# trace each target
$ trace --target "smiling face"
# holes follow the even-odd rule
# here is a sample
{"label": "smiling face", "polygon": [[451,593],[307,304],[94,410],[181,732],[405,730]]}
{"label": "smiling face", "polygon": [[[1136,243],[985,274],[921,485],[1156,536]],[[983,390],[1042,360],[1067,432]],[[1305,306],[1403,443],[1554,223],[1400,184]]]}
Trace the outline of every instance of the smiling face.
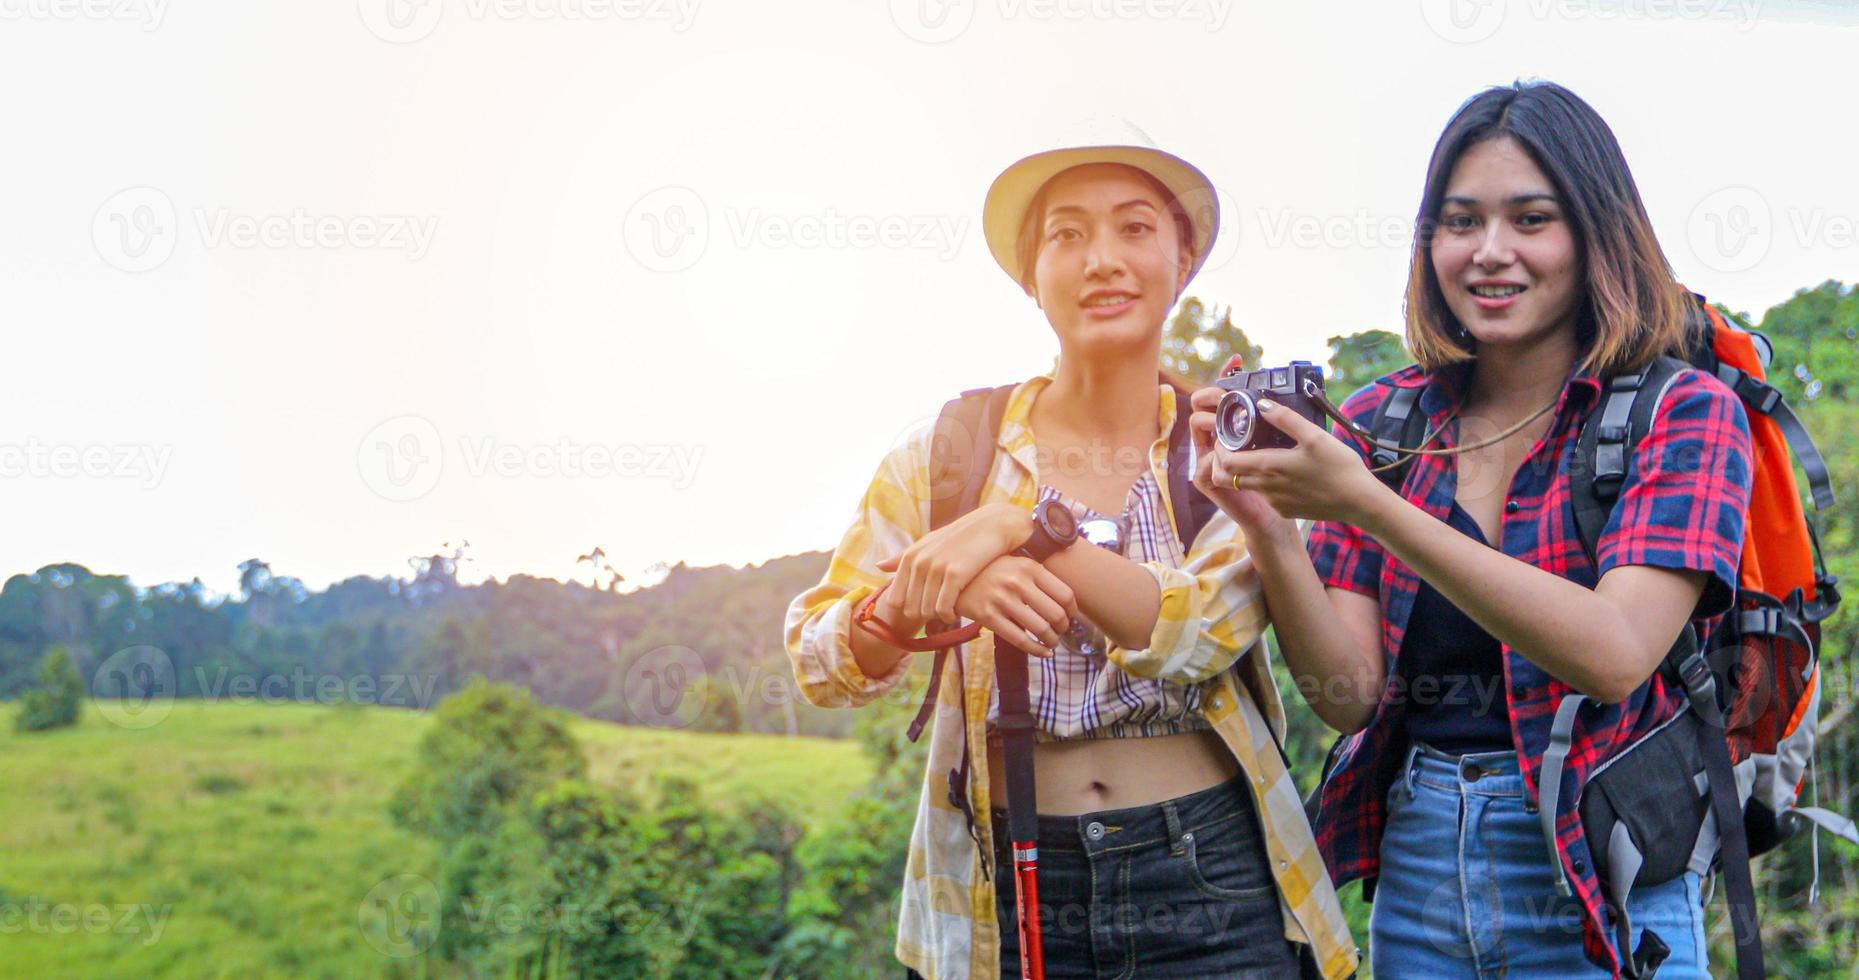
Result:
{"label": "smiling face", "polygon": [[1191,247],[1170,211],[1164,189],[1144,172],[1119,164],[1091,164],[1065,170],[1043,188],[1044,212],[1029,218],[1038,222],[1038,249],[1033,268],[1032,291],[1060,339],[1062,348],[1076,351],[1141,349],[1159,343],[1160,327],[1187,279],[1191,265]]}
{"label": "smiling face", "polygon": [[1452,168],[1429,249],[1437,285],[1450,311],[1483,349],[1508,346],[1531,347],[1566,331],[1571,344],[1585,287],[1580,245],[1551,180],[1513,138],[1505,137],[1478,142],[1466,149]]}

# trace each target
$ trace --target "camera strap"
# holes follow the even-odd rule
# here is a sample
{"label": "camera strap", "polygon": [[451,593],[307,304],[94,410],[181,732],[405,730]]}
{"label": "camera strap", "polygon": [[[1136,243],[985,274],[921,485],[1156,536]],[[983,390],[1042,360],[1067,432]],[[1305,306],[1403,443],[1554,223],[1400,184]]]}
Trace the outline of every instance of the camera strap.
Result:
{"label": "camera strap", "polygon": [[[1370,471],[1378,474],[1400,467],[1413,457],[1426,455],[1450,456],[1485,448],[1502,442],[1534,422],[1559,404],[1559,396],[1496,436],[1478,443],[1445,449],[1424,448],[1436,440],[1457,416],[1456,411],[1443,420],[1438,428],[1428,432],[1416,447],[1412,448],[1388,442],[1351,421],[1328,399],[1322,388],[1314,382],[1307,380],[1302,391],[1322,412],[1369,450],[1370,458],[1375,464]],[[1400,421],[1404,429],[1408,412],[1414,412],[1416,396],[1402,398],[1401,407],[1406,409]],[[1388,397],[1391,402],[1402,391],[1419,389],[1397,389],[1397,393]]]}

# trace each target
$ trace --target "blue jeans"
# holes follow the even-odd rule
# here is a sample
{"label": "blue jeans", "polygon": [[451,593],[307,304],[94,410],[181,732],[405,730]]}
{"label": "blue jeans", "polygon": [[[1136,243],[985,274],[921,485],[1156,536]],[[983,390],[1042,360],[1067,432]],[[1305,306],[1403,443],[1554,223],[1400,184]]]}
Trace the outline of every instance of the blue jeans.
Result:
{"label": "blue jeans", "polygon": [[[1275,980],[1299,977],[1301,946],[1287,941],[1276,887],[1249,788],[1243,778],[1153,805],[1070,816],[1040,815],[1038,880],[1046,976],[1050,978],[1257,978]],[[1012,861],[1004,813],[995,811],[997,913],[1002,930],[1002,974],[1020,976]]]}
{"label": "blue jeans", "polygon": [[[1370,913],[1370,959],[1377,978],[1595,976],[1603,973],[1583,956],[1581,904],[1556,893],[1538,814],[1525,808],[1525,791],[1515,755],[1506,751],[1452,757],[1416,744],[1389,793],[1379,879]],[[1637,946],[1641,929],[1651,928],[1672,950],[1657,972],[1658,979],[1708,977],[1700,875],[1688,873],[1667,883],[1632,889],[1627,903]]]}

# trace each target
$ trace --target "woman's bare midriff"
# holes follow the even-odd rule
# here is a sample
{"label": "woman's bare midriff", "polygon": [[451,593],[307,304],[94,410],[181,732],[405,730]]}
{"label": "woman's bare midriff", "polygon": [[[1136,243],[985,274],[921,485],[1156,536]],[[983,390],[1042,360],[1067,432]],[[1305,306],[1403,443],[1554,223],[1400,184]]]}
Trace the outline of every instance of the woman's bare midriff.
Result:
{"label": "woman's bare midriff", "polygon": [[[1072,815],[1158,803],[1226,782],[1240,775],[1239,764],[1225,744],[1212,730],[1154,737],[1087,739],[1036,743],[1035,748],[1037,811],[1049,815]],[[1005,806],[1004,766],[998,742],[989,741],[990,796],[995,806]]]}

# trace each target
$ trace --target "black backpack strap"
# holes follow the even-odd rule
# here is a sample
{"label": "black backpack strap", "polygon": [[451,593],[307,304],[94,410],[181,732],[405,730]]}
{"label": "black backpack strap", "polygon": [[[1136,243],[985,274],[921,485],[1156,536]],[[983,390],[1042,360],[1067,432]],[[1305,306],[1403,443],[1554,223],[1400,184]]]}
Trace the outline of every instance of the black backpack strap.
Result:
{"label": "black backpack strap", "polygon": [[1687,365],[1672,357],[1661,357],[1640,372],[1615,376],[1604,383],[1600,402],[1583,425],[1570,464],[1570,493],[1577,534],[1590,561],[1598,566],[1597,545],[1627,474],[1635,450],[1650,429],[1659,404],[1672,378]]}
{"label": "black backpack strap", "polygon": [[1194,448],[1189,422],[1192,410],[1188,394],[1176,388],[1176,415],[1169,439],[1169,497],[1176,528],[1185,554],[1216,509],[1216,505],[1192,484],[1195,463]]}
{"label": "black backpack strap", "polygon": [[1425,434],[1425,416],[1416,409],[1423,388],[1394,386],[1377,408],[1368,431],[1376,444],[1369,457],[1371,468],[1392,467],[1375,473],[1385,484],[1398,491],[1411,464],[1412,456],[1403,456],[1394,449],[1417,449]]}
{"label": "black backpack strap", "polygon": [[1719,363],[1712,368],[1717,378],[1739,396],[1748,410],[1770,417],[1782,431],[1791,452],[1800,463],[1808,481],[1816,509],[1823,511],[1833,507],[1834,501],[1827,464],[1804,425],[1776,388],[1733,365]]}
{"label": "black backpack strap", "polygon": [[[1732,922],[1739,980],[1759,980],[1765,975],[1744,813],[1727,741],[1726,718],[1718,696],[1717,677],[1703,652],[1692,641],[1676,671],[1693,710],[1704,723],[1697,726],[1698,745],[1705,764],[1711,807],[1720,835],[1720,871],[1726,884],[1726,901]],[[1682,644],[1691,633],[1689,629],[1679,638]],[[1681,651],[1668,654],[1668,667],[1673,656]]]}
{"label": "black backpack strap", "polygon": [[[1834,501],[1827,464],[1802,422],[1775,387],[1732,365],[1720,362],[1714,351],[1714,326],[1702,295],[1691,292],[1688,306],[1692,340],[1688,359],[1693,366],[1712,374],[1739,396],[1748,410],[1771,417],[1781,430],[1792,454],[1799,461],[1807,478],[1816,510],[1832,508]],[[1765,335],[1736,320],[1735,325],[1750,335],[1766,372],[1773,358],[1773,344]]]}
{"label": "black backpack strap", "polygon": [[[992,463],[998,434],[1008,401],[1016,385],[971,389],[944,404],[932,436],[929,468],[930,526],[931,531],[944,527],[976,507]],[[925,696],[906,732],[911,741],[916,742],[937,704],[941,675],[949,652],[945,649],[935,652]],[[930,624],[933,633],[950,627],[939,622]]]}

